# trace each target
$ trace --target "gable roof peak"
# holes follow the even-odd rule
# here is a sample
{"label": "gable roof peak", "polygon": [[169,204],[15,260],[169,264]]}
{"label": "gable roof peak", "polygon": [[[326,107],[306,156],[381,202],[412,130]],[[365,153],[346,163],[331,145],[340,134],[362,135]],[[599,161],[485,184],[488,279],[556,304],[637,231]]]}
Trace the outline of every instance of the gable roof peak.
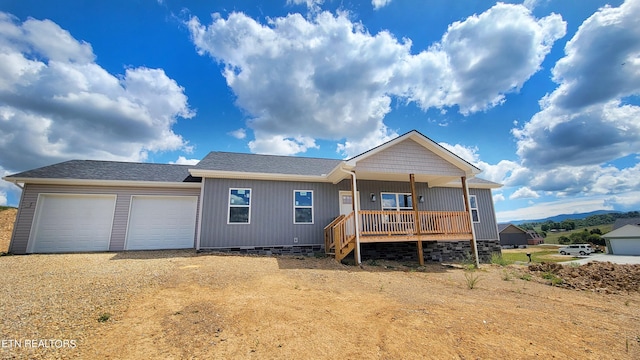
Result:
{"label": "gable roof peak", "polygon": [[417,130],[413,129],[395,138],[353,157],[345,161],[353,167],[356,163],[406,140],[409,139],[416,141],[420,145],[436,154],[445,160],[462,170],[470,176],[474,176],[482,172],[482,170],[444,147]]}

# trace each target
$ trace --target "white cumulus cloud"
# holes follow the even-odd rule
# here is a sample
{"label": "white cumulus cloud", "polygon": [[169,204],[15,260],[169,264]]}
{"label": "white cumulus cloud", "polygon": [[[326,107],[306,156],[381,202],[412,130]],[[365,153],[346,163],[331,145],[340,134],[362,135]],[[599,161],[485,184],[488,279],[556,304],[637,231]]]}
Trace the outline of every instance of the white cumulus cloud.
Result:
{"label": "white cumulus cloud", "polygon": [[246,131],[244,128],[240,128],[233,131],[229,132],[229,136],[230,135],[235,138],[241,140],[246,138]]}
{"label": "white cumulus cloud", "polygon": [[12,15],[0,12],[0,126],[0,166],[18,171],[73,158],[141,161],[146,159],[148,153],[169,150],[188,150],[188,144],[181,136],[173,132],[172,127],[179,118],[190,118],[195,114],[189,107],[183,89],[161,69],[127,68],[122,75],[110,73],[94,62],[96,57],[89,43],[75,39],[70,33],[49,20],[38,20],[30,18],[22,23]]}
{"label": "white cumulus cloud", "polygon": [[197,159],[187,159],[187,158],[183,156],[179,156],[177,160],[174,162],[170,162],[171,164],[186,165],[195,165],[201,160]]}
{"label": "white cumulus cloud", "polygon": [[374,9],[375,10],[377,10],[381,8],[386,6],[391,3],[391,0],[372,0],[371,2]]}
{"label": "white cumulus cloud", "polygon": [[518,90],[538,69],[554,42],[565,34],[565,23],[560,16],[553,14],[537,20],[524,6],[499,3],[485,12],[451,24],[439,43],[412,55],[410,39],[397,40],[388,30],[371,35],[359,22],[353,22],[347,12],[319,12],[307,18],[297,13],[271,19],[264,25],[242,13],[230,13],[226,19],[215,13],[211,24],[204,24],[194,16],[187,23],[194,44],[201,55],[209,55],[224,66],[223,75],[237,98],[236,104],[251,115],[247,125],[256,139],[249,141],[253,151],[294,154],[315,146],[309,139],[322,139],[342,141],[338,150],[346,156],[356,155],[360,144],[379,144],[394,134],[384,123],[384,118],[391,110],[391,98],[396,97],[407,102],[416,102],[422,109],[458,106],[463,114],[486,109],[504,102],[504,94]]}
{"label": "white cumulus cloud", "polygon": [[522,167],[516,162],[508,160],[502,160],[495,164],[488,163],[480,159],[479,150],[477,147],[470,147],[459,144],[452,145],[444,142],[438,144],[470,163],[482,170],[481,177],[487,180],[502,184],[504,184],[509,181],[511,177],[518,172],[522,171]]}
{"label": "white cumulus cloud", "polygon": [[541,111],[522,127],[514,129],[513,133],[518,140],[518,153],[525,165],[538,168],[565,166],[581,166],[598,164],[640,152],[640,107],[626,102],[625,97],[640,95],[640,27],[637,20],[640,16],[640,0],[627,1],[617,8],[606,6],[600,9],[585,21],[565,47],[565,56],[557,62],[553,70],[553,79],[559,84],[556,89],[541,100]]}
{"label": "white cumulus cloud", "polygon": [[526,186],[535,191],[548,193],[560,197],[609,195],[611,199],[619,199],[622,194],[633,194],[639,190],[640,164],[636,159],[635,165],[611,165],[616,160],[640,153],[640,107],[631,99],[640,95],[640,27],[637,22],[640,17],[640,0],[630,0],[617,7],[606,6],[598,10],[581,24],[578,30],[565,46],[565,54],[552,69],[553,79],[559,86],[540,100],[541,110],[519,128],[511,130],[517,141],[517,153],[521,161],[522,168],[515,171],[507,181],[508,186]]}
{"label": "white cumulus cloud", "polygon": [[513,192],[509,197],[509,199],[518,199],[535,198],[539,198],[539,194],[527,187],[523,187]]}

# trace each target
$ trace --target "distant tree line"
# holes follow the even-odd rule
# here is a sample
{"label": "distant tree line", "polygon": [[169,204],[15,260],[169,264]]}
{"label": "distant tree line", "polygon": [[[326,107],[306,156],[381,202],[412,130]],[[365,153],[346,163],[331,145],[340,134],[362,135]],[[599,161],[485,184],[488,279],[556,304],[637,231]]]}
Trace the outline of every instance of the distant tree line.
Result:
{"label": "distant tree line", "polygon": [[575,244],[590,243],[603,246],[606,244],[605,240],[601,237],[602,233],[599,228],[595,228],[589,231],[585,227],[584,231],[579,231],[571,233],[569,236],[560,236],[558,239],[558,243],[563,244]]}
{"label": "distant tree line", "polygon": [[624,213],[612,213],[589,216],[583,219],[567,219],[560,222],[555,222],[550,220],[542,223],[538,222],[523,223],[519,226],[526,230],[534,230],[535,227],[540,226],[540,230],[546,232],[552,230],[573,230],[577,228],[588,227],[603,225],[614,223],[617,218],[631,218],[640,217],[640,211],[631,211]]}

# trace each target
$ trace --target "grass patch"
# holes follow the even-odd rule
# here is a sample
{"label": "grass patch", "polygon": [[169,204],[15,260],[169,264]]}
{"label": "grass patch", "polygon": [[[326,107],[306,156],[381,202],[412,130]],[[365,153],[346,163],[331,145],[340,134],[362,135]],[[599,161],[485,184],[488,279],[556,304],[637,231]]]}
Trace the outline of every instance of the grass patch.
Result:
{"label": "grass patch", "polygon": [[469,253],[466,253],[464,258],[461,263],[461,265],[465,271],[475,271],[476,269],[476,265],[474,257]]}
{"label": "grass patch", "polygon": [[531,281],[532,277],[530,274],[526,273],[525,273],[520,276],[521,281],[522,280],[529,281]]}
{"label": "grass patch", "polygon": [[481,276],[474,272],[469,272],[465,271],[464,274],[466,285],[468,289],[474,289],[479,281]]}
{"label": "grass patch", "polygon": [[543,279],[550,281],[550,282],[552,286],[556,286],[561,284],[563,283],[563,279],[550,272],[545,272],[542,276]]}
{"label": "grass patch", "polygon": [[0,212],[2,211],[11,209],[15,209],[15,207],[5,206],[0,206]]}
{"label": "grass patch", "polygon": [[104,314],[101,314],[97,320],[97,321],[102,323],[106,322],[110,319],[111,315],[112,314],[106,313],[102,313]]}
{"label": "grass patch", "polygon": [[505,266],[510,264],[513,262],[510,262],[506,259],[505,259],[501,253],[495,252],[496,253],[492,253],[491,258],[491,260],[490,260],[492,264],[496,264],[501,266]]}
{"label": "grass patch", "polygon": [[513,278],[513,274],[510,272],[506,270],[503,270],[502,275],[502,280],[507,281],[511,281]]}
{"label": "grass patch", "polygon": [[[551,262],[562,262],[574,260],[577,258],[555,257],[559,252],[555,249],[551,250],[531,251],[532,260],[531,261],[532,263]],[[516,261],[523,262],[528,262],[529,260],[525,252],[512,252],[507,250],[503,250],[502,255],[503,260],[509,263],[515,263]]]}

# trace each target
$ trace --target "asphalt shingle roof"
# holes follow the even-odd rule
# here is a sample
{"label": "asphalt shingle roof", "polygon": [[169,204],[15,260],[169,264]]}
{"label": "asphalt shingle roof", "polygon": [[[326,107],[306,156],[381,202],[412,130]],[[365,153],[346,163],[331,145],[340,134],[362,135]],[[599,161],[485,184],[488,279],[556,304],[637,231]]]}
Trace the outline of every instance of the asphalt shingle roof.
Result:
{"label": "asphalt shingle roof", "polygon": [[626,225],[636,225],[636,226],[640,225],[640,218],[620,218],[616,219],[612,229],[613,230],[623,227]]}
{"label": "asphalt shingle roof", "polygon": [[200,182],[202,178],[196,178],[191,176],[187,170],[194,166],[167,164],[143,163],[86,160],[85,160],[72,160],[27,171],[8,176],[6,178],[36,178],[59,179],[104,180],[133,181],[178,182]]}
{"label": "asphalt shingle roof", "polygon": [[197,164],[193,169],[224,171],[259,173],[283,174],[319,176],[328,174],[343,160],[316,158],[285,156],[265,155],[223,152],[211,152]]}

